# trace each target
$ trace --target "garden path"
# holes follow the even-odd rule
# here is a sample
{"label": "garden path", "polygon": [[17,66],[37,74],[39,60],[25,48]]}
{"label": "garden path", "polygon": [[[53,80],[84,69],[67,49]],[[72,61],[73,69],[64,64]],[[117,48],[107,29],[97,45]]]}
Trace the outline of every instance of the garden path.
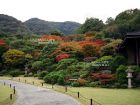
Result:
{"label": "garden path", "polygon": [[44,88],[31,85],[17,82],[9,80],[0,80],[0,83],[4,83],[5,82],[7,84],[11,84],[11,85],[16,87],[17,94],[18,96],[16,102],[15,101],[14,105],[82,105],[82,104],[78,102],[78,101],[73,98],[69,96],[55,91],[48,89]]}

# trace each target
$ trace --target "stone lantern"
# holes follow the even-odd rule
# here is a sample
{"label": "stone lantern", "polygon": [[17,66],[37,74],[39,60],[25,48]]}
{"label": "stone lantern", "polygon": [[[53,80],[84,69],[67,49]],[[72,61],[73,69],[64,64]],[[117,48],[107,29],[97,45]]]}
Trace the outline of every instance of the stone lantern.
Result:
{"label": "stone lantern", "polygon": [[132,88],[132,80],[131,80],[133,76],[132,75],[133,71],[130,66],[129,66],[126,72],[127,72],[128,84],[128,88]]}

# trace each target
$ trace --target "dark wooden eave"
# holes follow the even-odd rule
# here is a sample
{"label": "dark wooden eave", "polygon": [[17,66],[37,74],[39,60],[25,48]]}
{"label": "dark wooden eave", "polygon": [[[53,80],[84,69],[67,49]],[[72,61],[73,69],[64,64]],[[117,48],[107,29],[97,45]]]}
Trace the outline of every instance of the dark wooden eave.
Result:
{"label": "dark wooden eave", "polygon": [[123,41],[122,42],[118,47],[117,49],[118,51],[123,48],[125,47],[125,45],[129,39],[136,39],[140,38],[140,31],[138,32],[131,32],[126,34]]}

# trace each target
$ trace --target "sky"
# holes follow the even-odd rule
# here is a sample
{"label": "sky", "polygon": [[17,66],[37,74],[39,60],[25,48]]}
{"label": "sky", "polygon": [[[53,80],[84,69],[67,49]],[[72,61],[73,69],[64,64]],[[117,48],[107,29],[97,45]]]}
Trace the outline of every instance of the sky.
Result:
{"label": "sky", "polygon": [[105,22],[108,17],[113,17],[114,19],[116,15],[123,11],[128,9],[132,9],[136,8],[140,9],[140,0],[0,0],[0,14],[6,14],[14,17],[24,22],[25,21],[31,18],[39,18],[48,21],[55,21],[59,22],[68,21],[75,21],[83,24],[87,17],[88,18],[93,17],[98,18],[104,21]]}

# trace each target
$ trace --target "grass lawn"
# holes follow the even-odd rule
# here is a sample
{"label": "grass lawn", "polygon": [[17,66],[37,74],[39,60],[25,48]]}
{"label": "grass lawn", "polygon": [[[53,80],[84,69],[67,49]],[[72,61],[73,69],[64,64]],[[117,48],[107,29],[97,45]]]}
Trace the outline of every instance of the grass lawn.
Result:
{"label": "grass lawn", "polygon": [[1,84],[0,85],[0,105],[12,105],[12,104],[16,98],[16,96],[15,94],[13,100],[10,100],[10,94],[13,94],[13,88],[12,90],[9,86],[5,86]]}
{"label": "grass lawn", "polygon": [[71,88],[71,90],[76,91],[78,91],[85,96],[91,98],[91,97],[95,100],[103,105],[140,105],[140,98],[139,100],[140,94],[140,89],[112,89],[96,88],[90,88],[87,87],[83,88]]}
{"label": "grass lawn", "polygon": [[[65,93],[72,96],[75,98],[85,105],[90,105],[90,100],[88,100],[91,98],[98,102],[102,105],[140,105],[140,89],[114,89],[98,88],[82,87],[74,88],[76,87],[68,87],[68,92]],[[27,82],[32,84],[32,81],[34,81],[34,83],[41,86],[41,82],[44,82],[41,80],[36,79],[38,78],[28,77],[20,77],[20,81],[23,82],[26,78]],[[65,89],[64,87],[60,86],[54,86],[54,90],[59,91],[64,93]],[[77,92],[79,91],[80,93],[80,97],[78,100],[77,96]],[[51,85],[47,84],[45,84],[44,87],[48,87],[51,88]],[[19,77],[18,78],[14,78],[14,80],[18,81]],[[84,96],[85,98],[81,97]],[[89,99],[85,99],[86,98],[87,98]],[[94,105],[96,105],[95,103]]]}

